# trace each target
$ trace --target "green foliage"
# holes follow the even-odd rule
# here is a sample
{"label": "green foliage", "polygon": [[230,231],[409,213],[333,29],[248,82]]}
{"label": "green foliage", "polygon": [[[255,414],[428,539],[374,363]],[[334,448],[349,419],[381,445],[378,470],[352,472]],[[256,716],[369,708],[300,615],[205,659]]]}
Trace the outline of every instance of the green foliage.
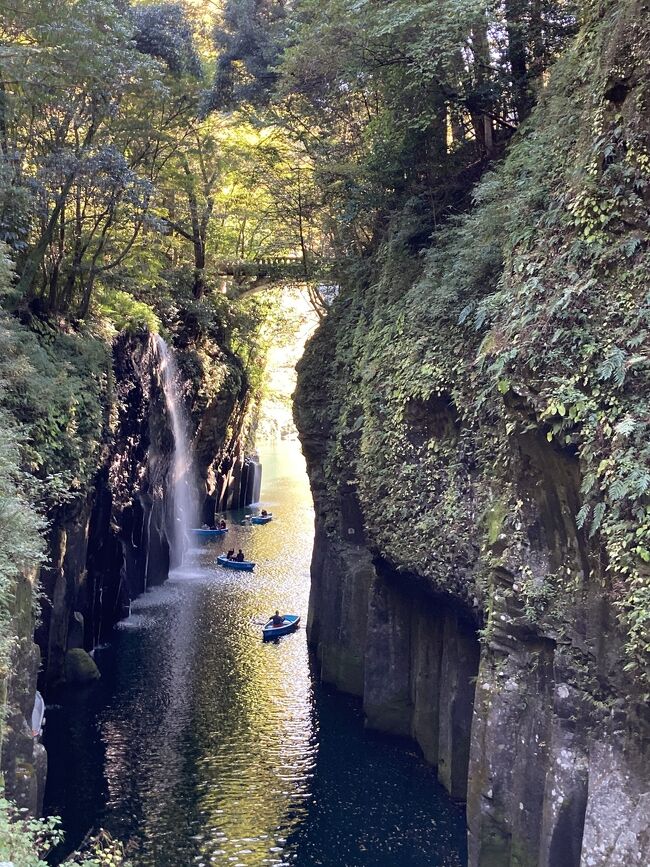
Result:
{"label": "green foliage", "polygon": [[[143,303],[143,288],[165,284],[174,273],[191,273],[194,297],[222,290],[222,262],[274,252],[305,253],[316,246],[313,197],[303,176],[304,153],[276,130],[263,129],[240,114],[227,118],[206,114],[204,76],[213,65],[213,49],[205,37],[220,17],[213,7],[201,11],[177,2],[124,5],[120,0],[17,0],[0,21],[1,61],[0,237],[11,246],[18,272],[12,303],[71,320],[88,320],[105,312],[116,324],[156,323],[147,311],[127,301],[122,292]],[[164,289],[173,294],[175,287],[171,280]]]}
{"label": "green foliage", "polygon": [[55,818],[41,819],[32,819],[27,817],[6,799],[0,795],[0,861],[10,863],[22,867],[48,867],[45,858],[47,854],[63,837],[59,820]]}
{"label": "green foliage", "polygon": [[[16,582],[22,571],[34,569],[42,561],[44,550],[41,534],[45,524],[34,507],[34,490],[33,479],[24,469],[22,461],[23,451],[27,444],[28,431],[0,404],[0,681],[6,675],[10,651],[14,637],[11,628],[11,621],[14,613]],[[21,363],[10,360],[2,352],[0,364],[0,394],[11,386],[13,378],[17,373]],[[13,277],[10,263],[4,245],[0,244],[0,297],[4,294]],[[0,346],[3,350],[4,320],[0,317]]]}
{"label": "green foliage", "polygon": [[[485,579],[494,568],[523,571],[530,543],[521,529],[532,519],[521,490],[514,483],[519,473],[520,445],[531,439],[548,450],[548,461],[578,462],[584,499],[576,519],[575,541],[592,567],[569,551],[547,574],[523,580],[533,622],[555,616],[560,624],[569,597],[580,592],[581,581],[597,583],[617,607],[628,643],[629,668],[641,690],[650,651],[650,479],[648,345],[650,314],[647,226],[650,174],[648,114],[647,33],[639,20],[631,31],[627,5],[603,3],[586,14],[583,32],[558,62],[527,127],[513,142],[502,165],[485,176],[473,194],[473,206],[436,229],[424,257],[415,255],[400,214],[390,222],[391,236],[374,250],[372,269],[352,279],[309,348],[304,363],[298,410],[300,427],[321,438],[331,509],[335,516],[340,479],[358,493],[374,544],[390,562],[428,577],[436,586],[487,608]],[[479,522],[494,509],[495,492],[509,510],[506,551],[494,551],[490,520]],[[638,80],[623,107],[606,97],[610,80],[627,80],[633,67]]]}
{"label": "green foliage", "polygon": [[33,479],[23,471],[21,464],[21,450],[25,445],[25,435],[6,411],[0,409],[0,679],[5,674],[13,637],[10,625],[14,611],[16,582],[20,573],[38,566],[44,557],[44,549],[41,532],[44,528],[44,522],[33,506]]}
{"label": "green foliage", "polygon": [[[465,209],[464,197],[486,162],[501,154],[503,146],[519,122],[526,118],[534,101],[534,82],[576,29],[574,2],[512,3],[447,0],[397,0],[386,5],[364,0],[352,4],[343,0],[301,0],[292,10],[281,68],[280,99],[276,101],[280,119],[306,148],[316,164],[316,176],[336,247],[347,256],[373,251],[379,238],[385,239],[386,214],[400,215],[404,231],[410,223],[411,244],[424,246],[431,231],[439,226],[446,215]],[[412,216],[406,219],[408,201]]]}
{"label": "green foliage", "polygon": [[137,300],[131,295],[123,290],[105,288],[98,293],[97,302],[98,311],[101,318],[110,322],[118,332],[125,330],[133,332],[146,328],[153,333],[158,333],[160,329],[160,320],[152,308],[145,303]]}
{"label": "green foliage", "polygon": [[210,93],[206,95],[206,109],[228,109],[243,102],[258,103],[266,101],[277,76],[276,68],[280,51],[279,42],[285,28],[285,3],[272,0],[225,0],[222,19],[215,29],[214,36],[219,55],[213,86]]}
{"label": "green foliage", "polygon": [[[18,867],[48,867],[47,856],[64,838],[60,821],[56,816],[38,820],[31,818],[9,801],[0,795],[0,861]],[[129,867],[122,845],[103,831],[84,845],[84,852],[73,855],[63,863],[61,867]]]}
{"label": "green foliage", "polygon": [[182,5],[176,2],[166,2],[143,5],[132,9],[132,15],[135,27],[135,41],[138,51],[162,59],[171,71],[177,75],[188,73],[198,77],[202,76],[202,66],[200,57],[196,47],[193,31]]}
{"label": "green foliage", "polygon": [[34,491],[37,502],[52,507],[86,490],[89,482],[96,469],[102,440],[111,370],[109,348],[103,341],[88,334],[64,333],[41,323],[41,335],[5,316],[0,322],[0,373],[8,384],[0,403],[29,434],[23,449],[23,465],[39,482]]}

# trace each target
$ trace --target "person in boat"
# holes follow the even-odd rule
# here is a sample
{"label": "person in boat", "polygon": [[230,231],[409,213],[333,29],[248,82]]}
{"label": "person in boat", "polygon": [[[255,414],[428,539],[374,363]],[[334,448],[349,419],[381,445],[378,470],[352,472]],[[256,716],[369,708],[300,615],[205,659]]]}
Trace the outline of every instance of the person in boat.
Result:
{"label": "person in boat", "polygon": [[271,620],[272,622],[272,626],[277,627],[284,625],[284,616],[280,615],[277,609]]}
{"label": "person in boat", "polygon": [[221,520],[219,526],[220,529],[225,530],[227,527],[226,522],[225,520]]}
{"label": "person in boat", "polygon": [[235,554],[234,549],[229,549],[226,555],[226,556],[228,560],[232,560],[235,559]]}
{"label": "person in boat", "polygon": [[235,561],[239,562],[243,562],[245,561],[245,557],[243,552],[241,548],[238,551],[237,555],[234,557]]}
{"label": "person in boat", "polygon": [[261,512],[261,516],[263,517],[267,517],[268,515],[267,509],[266,511],[264,508]]}

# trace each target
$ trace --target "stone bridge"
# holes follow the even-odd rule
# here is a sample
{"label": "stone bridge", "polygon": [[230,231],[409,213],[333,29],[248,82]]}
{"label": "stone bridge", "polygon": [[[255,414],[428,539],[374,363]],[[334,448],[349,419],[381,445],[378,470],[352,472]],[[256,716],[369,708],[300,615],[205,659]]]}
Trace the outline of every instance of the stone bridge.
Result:
{"label": "stone bridge", "polygon": [[224,260],[218,263],[217,267],[220,275],[233,277],[238,284],[247,284],[254,281],[250,288],[254,288],[256,284],[265,285],[269,283],[287,281],[297,281],[304,282],[320,280],[326,280],[331,273],[334,265],[334,260],[311,257],[307,259],[297,256],[275,256],[250,259],[232,260]]}

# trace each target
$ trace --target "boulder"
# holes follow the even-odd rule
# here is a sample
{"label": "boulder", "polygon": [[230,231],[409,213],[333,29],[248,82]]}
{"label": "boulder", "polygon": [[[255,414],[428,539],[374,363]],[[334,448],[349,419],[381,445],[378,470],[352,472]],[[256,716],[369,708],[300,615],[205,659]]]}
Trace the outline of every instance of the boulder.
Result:
{"label": "boulder", "polygon": [[100,678],[100,673],[94,661],[86,651],[80,648],[72,648],[66,652],[65,659],[65,678],[67,683],[82,685],[92,682]]}

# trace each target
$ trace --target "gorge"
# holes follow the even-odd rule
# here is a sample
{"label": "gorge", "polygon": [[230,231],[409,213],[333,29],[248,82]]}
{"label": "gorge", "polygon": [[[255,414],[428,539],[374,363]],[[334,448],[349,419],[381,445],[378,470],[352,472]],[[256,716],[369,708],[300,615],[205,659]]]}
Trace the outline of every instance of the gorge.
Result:
{"label": "gorge", "polygon": [[[644,867],[650,859],[650,379],[650,8],[645,0],[433,0],[176,3],[19,0],[0,21],[0,691],[5,711],[0,732],[0,855],[18,867],[86,863],[104,847],[120,863],[421,865],[484,867]],[[190,531],[227,513],[232,544],[260,560],[253,580],[231,581],[213,565],[222,543],[198,547]],[[273,380],[272,359],[314,329],[297,368],[293,413],[314,504],[314,534],[301,457],[291,440],[288,391]],[[261,646],[256,620],[279,605],[301,610],[306,628],[279,645]],[[31,723],[37,685],[48,705],[49,796],[45,797],[48,756]],[[61,813],[69,846],[14,811],[40,816]],[[259,533],[241,523],[260,500],[277,514]],[[288,435],[259,462],[257,432]],[[282,422],[266,423],[260,408],[265,397],[282,407]],[[260,784],[257,767],[275,782],[272,794]],[[344,863],[332,843],[338,828],[344,841]]]}

